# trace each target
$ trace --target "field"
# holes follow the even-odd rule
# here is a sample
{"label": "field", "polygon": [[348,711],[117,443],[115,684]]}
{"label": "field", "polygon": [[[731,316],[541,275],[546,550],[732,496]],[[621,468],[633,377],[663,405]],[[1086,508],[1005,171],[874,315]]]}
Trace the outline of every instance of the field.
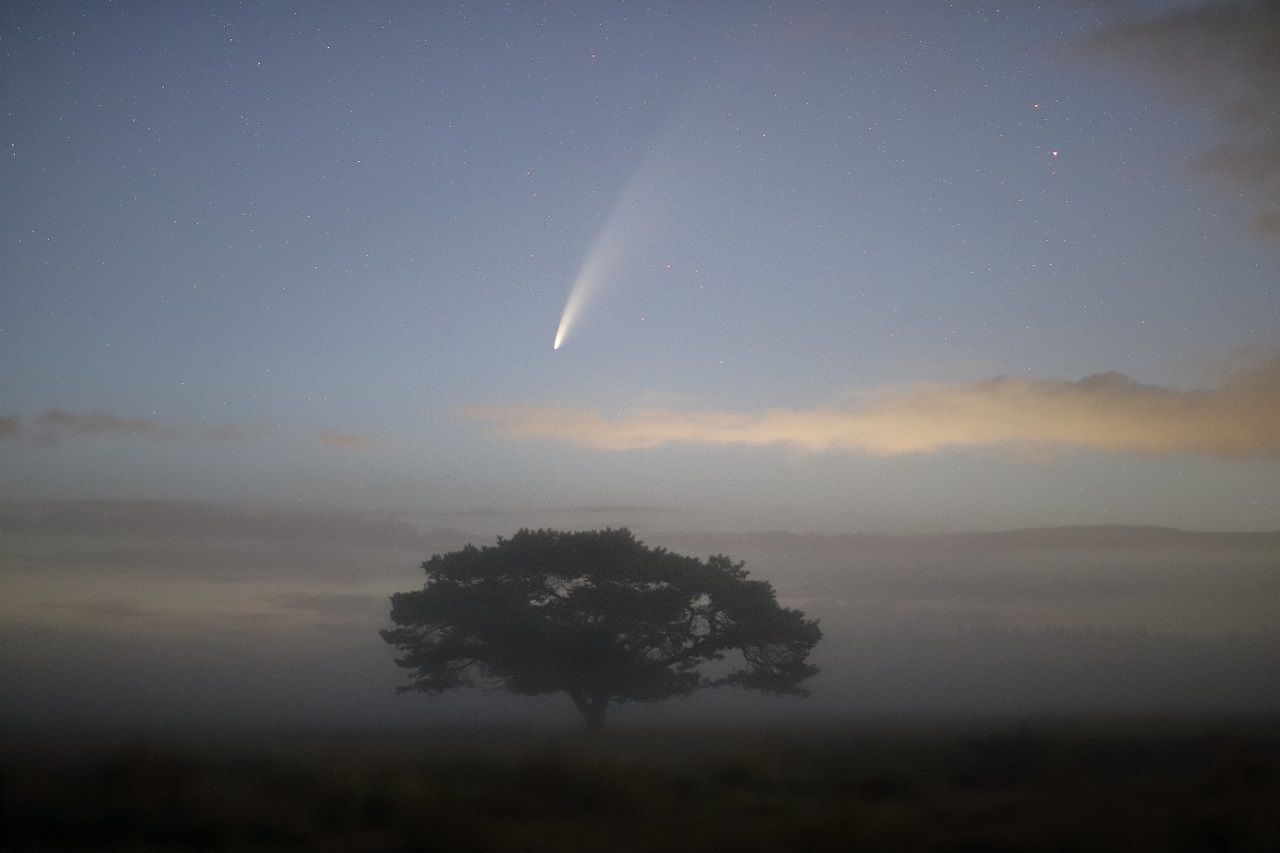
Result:
{"label": "field", "polygon": [[417,733],[219,734],[200,739],[159,738],[45,742],[10,740],[3,754],[3,828],[6,849],[21,850],[536,850],[1168,850],[1280,850],[1280,726],[1269,720],[1093,720],[1025,722],[839,723],[798,728],[619,729],[593,736],[516,730],[429,730]]}

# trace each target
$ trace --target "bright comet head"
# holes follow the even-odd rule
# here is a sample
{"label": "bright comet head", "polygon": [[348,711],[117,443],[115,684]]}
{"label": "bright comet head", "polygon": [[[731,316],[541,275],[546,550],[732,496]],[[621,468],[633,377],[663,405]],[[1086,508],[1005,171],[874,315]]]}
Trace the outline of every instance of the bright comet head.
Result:
{"label": "bright comet head", "polygon": [[[559,346],[564,342],[564,336],[568,331],[568,327],[572,320],[572,316],[568,310],[568,306],[564,306],[564,313],[561,317],[561,322],[556,329],[556,343],[553,343],[552,350],[559,350]],[[569,303],[572,304],[572,296]]]}
{"label": "bright comet head", "polygon": [[598,277],[596,271],[600,264],[597,251],[590,258],[574,284],[567,301],[556,332],[553,349],[559,349],[594,288],[594,284]]}

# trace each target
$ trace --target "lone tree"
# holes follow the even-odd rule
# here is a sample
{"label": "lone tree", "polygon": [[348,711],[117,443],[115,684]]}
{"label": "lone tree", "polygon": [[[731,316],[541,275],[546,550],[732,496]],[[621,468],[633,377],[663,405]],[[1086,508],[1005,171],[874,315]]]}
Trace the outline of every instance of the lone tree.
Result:
{"label": "lone tree", "polygon": [[[719,554],[705,561],[642,545],[626,528],[584,532],[524,529],[492,546],[437,554],[423,564],[428,580],[421,590],[391,596],[393,627],[380,634],[399,651],[398,665],[411,671],[411,683],[398,689],[438,692],[483,681],[524,696],[566,692],[591,730],[600,727],[611,702],[663,700],[709,686],[734,685],[781,694],[807,695],[800,683],[818,670],[805,659],[822,636],[815,620],[807,620],[800,611],[779,606],[769,582],[749,580],[742,564]],[[700,666],[735,652],[733,662],[720,666],[715,678],[698,670]]]}

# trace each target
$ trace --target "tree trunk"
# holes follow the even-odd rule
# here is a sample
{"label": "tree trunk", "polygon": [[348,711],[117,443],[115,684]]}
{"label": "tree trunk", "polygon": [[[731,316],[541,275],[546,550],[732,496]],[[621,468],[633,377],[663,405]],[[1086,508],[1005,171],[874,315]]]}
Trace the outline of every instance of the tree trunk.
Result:
{"label": "tree trunk", "polygon": [[606,715],[609,699],[605,697],[589,696],[573,691],[568,691],[571,698],[584,719],[585,728],[586,732],[595,732],[603,727]]}

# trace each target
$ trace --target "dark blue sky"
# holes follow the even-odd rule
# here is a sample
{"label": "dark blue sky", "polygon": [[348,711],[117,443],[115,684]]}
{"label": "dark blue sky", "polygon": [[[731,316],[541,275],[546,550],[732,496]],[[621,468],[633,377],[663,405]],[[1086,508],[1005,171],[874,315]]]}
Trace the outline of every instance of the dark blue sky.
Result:
{"label": "dark blue sky", "polygon": [[[1277,290],[1277,18],[1275,3],[1062,3],[1035,4],[318,4],[10,3],[0,22],[0,193],[0,457],[3,498],[191,498],[436,511],[610,503],[673,506],[712,515],[717,526],[916,530],[1116,521],[1222,528],[1272,527],[1279,516],[1280,294]],[[574,286],[581,297],[561,349],[551,344]]]}

